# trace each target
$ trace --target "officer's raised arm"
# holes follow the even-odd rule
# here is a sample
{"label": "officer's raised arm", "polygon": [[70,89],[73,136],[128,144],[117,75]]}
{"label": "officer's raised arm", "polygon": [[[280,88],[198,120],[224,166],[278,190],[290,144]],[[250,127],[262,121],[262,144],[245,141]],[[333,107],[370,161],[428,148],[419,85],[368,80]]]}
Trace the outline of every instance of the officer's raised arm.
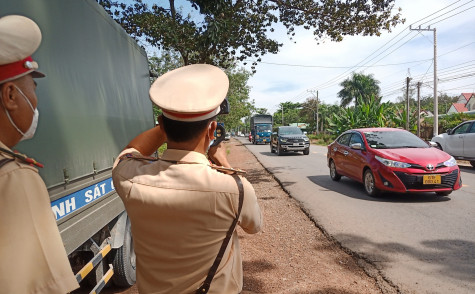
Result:
{"label": "officer's raised arm", "polygon": [[[159,147],[166,141],[166,135],[163,131],[160,124],[159,125],[140,134],[136,137],[126,146],[124,150],[126,149],[133,148],[140,152],[142,155],[149,156],[156,152]],[[159,117],[159,122],[161,119]]]}

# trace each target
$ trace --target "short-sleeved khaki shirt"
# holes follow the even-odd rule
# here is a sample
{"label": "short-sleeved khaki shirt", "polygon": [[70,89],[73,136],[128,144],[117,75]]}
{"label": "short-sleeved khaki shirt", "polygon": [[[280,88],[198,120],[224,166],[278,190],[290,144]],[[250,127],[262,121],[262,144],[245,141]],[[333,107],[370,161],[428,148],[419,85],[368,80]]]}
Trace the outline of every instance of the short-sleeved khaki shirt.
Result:
{"label": "short-sleeved khaki shirt", "polygon": [[[44,183],[35,168],[16,160],[7,163],[0,168],[0,293],[17,294],[63,294],[71,291],[79,287],[71,268],[50,205],[49,196]],[[0,151],[0,160],[14,157]],[[0,147],[9,150],[4,144],[0,142]]]}
{"label": "short-sleeved khaki shirt", "polygon": [[[207,158],[201,153],[179,150],[167,149],[159,161],[151,161],[132,159],[124,159],[113,168],[113,179],[116,190],[123,201],[131,221],[133,239],[137,260],[137,282],[140,293],[192,293],[202,284],[237,213],[239,198],[238,186],[232,176],[221,173],[210,167]],[[208,293],[239,293],[242,289],[242,263],[237,232],[234,232]],[[244,199],[242,211],[239,220],[239,225],[248,233],[257,233],[261,229],[262,217],[254,190],[248,181],[242,177],[244,189]],[[141,155],[134,149],[126,149],[121,154],[131,153]]]}

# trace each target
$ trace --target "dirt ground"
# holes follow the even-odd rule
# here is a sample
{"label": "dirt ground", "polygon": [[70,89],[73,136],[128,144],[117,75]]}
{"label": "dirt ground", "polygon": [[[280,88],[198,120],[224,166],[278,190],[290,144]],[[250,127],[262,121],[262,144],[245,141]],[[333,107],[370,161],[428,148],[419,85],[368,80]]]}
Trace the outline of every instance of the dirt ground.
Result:
{"label": "dirt ground", "polygon": [[[275,293],[298,294],[302,293],[315,294],[319,293],[346,294],[375,293],[399,293],[398,289],[383,279],[375,268],[364,260],[348,252],[315,224],[300,206],[298,202],[289,196],[275,179],[265,169],[248,149],[237,140],[232,139],[225,143],[228,150],[228,159],[232,166],[247,171],[247,179],[252,183],[259,201],[264,217],[264,229],[259,233],[252,235],[245,234],[239,227],[241,247],[243,257],[244,279],[243,293]],[[102,293],[117,294],[133,294],[138,293],[136,286],[128,289],[109,288]]]}

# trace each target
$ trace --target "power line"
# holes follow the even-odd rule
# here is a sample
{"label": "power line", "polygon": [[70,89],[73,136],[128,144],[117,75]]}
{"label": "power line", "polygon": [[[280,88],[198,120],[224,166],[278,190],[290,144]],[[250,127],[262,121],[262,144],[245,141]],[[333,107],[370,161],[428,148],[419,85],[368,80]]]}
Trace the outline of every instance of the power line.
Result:
{"label": "power line", "polygon": [[[348,68],[352,68],[355,66],[332,66],[316,65],[312,65],[292,64],[280,63],[266,62],[262,62],[262,61],[259,63],[265,64],[281,66],[299,67],[314,68],[325,68],[334,69],[343,68],[341,69]],[[423,61],[429,61],[433,59],[426,59],[424,60],[418,60],[399,63],[385,64],[381,65],[365,66],[359,66],[362,67],[379,67],[394,66],[408,64],[417,63]],[[251,62],[253,62],[249,60],[245,61]]]}
{"label": "power line", "polygon": [[[360,62],[354,66],[348,69],[354,69],[363,67],[372,60],[379,56],[406,38],[409,34],[409,33],[405,35],[396,42],[381,52],[376,56],[366,62],[365,61],[380,50],[389,44],[395,39],[401,35],[403,31],[402,31],[380,47]],[[327,88],[334,85],[337,81],[341,80],[341,77],[347,75],[345,74],[352,70],[347,70],[341,74],[332,79],[331,79],[324,83],[314,87],[311,89],[318,89]],[[459,0],[421,19],[412,24],[415,24],[436,14],[448,8],[456,3],[461,2]],[[449,11],[442,15],[433,18],[428,21],[421,24],[421,25],[434,20],[448,14],[449,13],[464,6],[471,1],[463,4]],[[397,48],[389,53],[369,67],[376,65],[380,61],[397,50],[405,44],[411,40],[408,40]],[[457,13],[446,18],[452,17],[460,13]],[[299,97],[303,94],[300,94],[296,97]],[[459,12],[461,13],[465,11]],[[414,37],[410,38],[413,39]]]}

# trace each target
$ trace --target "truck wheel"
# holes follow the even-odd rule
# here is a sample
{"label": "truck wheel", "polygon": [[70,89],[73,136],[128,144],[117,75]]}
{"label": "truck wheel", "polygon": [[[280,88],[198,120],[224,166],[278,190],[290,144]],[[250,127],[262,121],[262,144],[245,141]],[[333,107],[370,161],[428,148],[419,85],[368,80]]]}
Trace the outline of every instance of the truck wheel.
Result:
{"label": "truck wheel", "polygon": [[280,145],[279,143],[276,148],[277,148],[276,152],[277,150],[277,155],[279,156],[283,155],[283,150]]}
{"label": "truck wheel", "polygon": [[470,161],[470,164],[473,165],[471,166],[475,168],[475,161]]}
{"label": "truck wheel", "polygon": [[273,147],[272,143],[270,143],[270,149],[271,153],[275,153],[275,151]]}
{"label": "truck wheel", "polygon": [[303,152],[304,155],[309,155],[309,148],[306,148]]}
{"label": "truck wheel", "polygon": [[113,261],[114,275],[111,277],[115,285],[121,287],[129,287],[135,284],[136,280],[136,255],[135,255],[132,237],[130,220],[127,217],[127,221],[124,236],[124,243],[122,247],[116,249],[115,255]]}

